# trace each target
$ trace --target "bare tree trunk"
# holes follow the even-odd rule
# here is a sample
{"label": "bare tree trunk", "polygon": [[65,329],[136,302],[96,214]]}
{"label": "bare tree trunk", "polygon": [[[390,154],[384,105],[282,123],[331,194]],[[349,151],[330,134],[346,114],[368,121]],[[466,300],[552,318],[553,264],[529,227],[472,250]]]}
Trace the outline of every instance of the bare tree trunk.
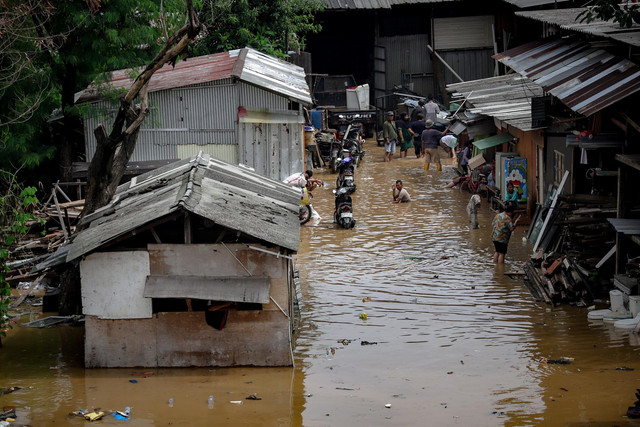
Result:
{"label": "bare tree trunk", "polygon": [[[187,17],[185,25],[169,38],[163,48],[146,68],[136,79],[127,93],[122,97],[120,107],[116,117],[110,135],[101,124],[94,131],[97,141],[97,149],[88,169],[88,186],[84,209],[82,213],[83,218],[108,203],[111,199],[124,174],[127,165],[134,151],[140,126],[148,113],[148,100],[147,95],[149,80],[155,72],[167,63],[175,64],[177,57],[183,52],[199,33],[201,28],[198,18],[193,8],[192,0],[187,0]],[[139,96],[140,100],[139,105],[133,105],[134,100]],[[81,222],[78,229],[85,228]]]}

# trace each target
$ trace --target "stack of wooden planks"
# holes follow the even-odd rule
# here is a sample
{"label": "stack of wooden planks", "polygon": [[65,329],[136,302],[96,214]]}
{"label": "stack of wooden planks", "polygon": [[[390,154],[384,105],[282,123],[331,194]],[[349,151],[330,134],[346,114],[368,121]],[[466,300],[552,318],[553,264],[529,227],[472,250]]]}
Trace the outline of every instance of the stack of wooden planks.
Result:
{"label": "stack of wooden planks", "polygon": [[528,287],[534,298],[538,301],[543,301],[549,304],[556,304],[565,303],[584,306],[591,302],[594,298],[589,281],[589,272],[566,256],[554,254],[542,261],[542,257],[528,261],[523,269],[528,279]]}

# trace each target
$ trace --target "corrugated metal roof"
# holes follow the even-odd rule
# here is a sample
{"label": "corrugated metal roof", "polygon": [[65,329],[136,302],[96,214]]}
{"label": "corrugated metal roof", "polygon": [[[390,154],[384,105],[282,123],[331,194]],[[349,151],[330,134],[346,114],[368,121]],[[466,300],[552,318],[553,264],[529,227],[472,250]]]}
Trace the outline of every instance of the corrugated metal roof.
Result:
{"label": "corrugated metal roof", "polygon": [[505,75],[501,76],[447,85],[447,91],[452,93],[452,102],[461,103],[466,98],[468,103],[464,105],[469,112],[494,117],[524,131],[535,129],[532,125],[531,98],[544,95],[542,87],[531,80],[516,74]]}
{"label": "corrugated metal roof", "polygon": [[97,249],[114,240],[154,221],[184,211],[196,214],[224,227],[297,252],[299,244],[299,230],[298,207],[300,197],[299,190],[257,174],[249,169],[223,162],[201,153],[197,156],[159,168],[118,187],[111,203],[85,218],[89,226],[75,236],[67,257],[70,261]]}
{"label": "corrugated metal roof", "polygon": [[[154,73],[149,83],[149,92],[154,92],[222,80],[234,77],[304,104],[312,104],[309,88],[305,79],[305,73],[303,68],[279,59],[248,48],[191,58],[177,63],[175,67],[167,64]],[[130,77],[132,69],[113,71],[110,83],[115,89],[129,89],[133,81]],[[86,89],[76,94],[76,103],[92,102],[101,99],[103,95],[92,85]]]}
{"label": "corrugated metal roof", "polygon": [[598,20],[588,23],[583,23],[576,21],[577,15],[586,9],[584,8],[569,8],[567,9],[558,9],[539,11],[529,11],[515,12],[516,16],[532,19],[546,23],[556,25],[563,29],[590,34],[596,36],[609,38],[634,46],[640,46],[640,25],[634,24],[629,28],[621,28],[618,23],[611,21],[604,21]]}
{"label": "corrugated metal roof", "polygon": [[461,1],[463,0],[318,0],[324,4],[326,9],[350,10],[357,9],[389,9],[393,6],[411,4],[423,4],[440,3]]}
{"label": "corrugated metal roof", "polygon": [[507,3],[511,4],[520,8],[526,8],[533,7],[550,4],[560,3],[564,3],[570,0],[503,0]]}
{"label": "corrugated metal roof", "polygon": [[640,68],[630,61],[611,54],[602,49],[593,47],[584,41],[569,39],[547,39],[526,44],[493,56],[497,60],[510,67],[523,76],[531,79],[574,111],[587,116],[592,114],[640,90]]}

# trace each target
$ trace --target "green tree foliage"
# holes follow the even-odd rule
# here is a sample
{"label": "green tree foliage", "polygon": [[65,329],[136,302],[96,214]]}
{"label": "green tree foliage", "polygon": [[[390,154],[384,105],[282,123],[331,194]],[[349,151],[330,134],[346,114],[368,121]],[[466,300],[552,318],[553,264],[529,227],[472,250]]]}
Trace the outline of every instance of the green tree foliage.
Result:
{"label": "green tree foliage", "polygon": [[57,107],[64,119],[60,138],[56,148],[61,163],[67,169],[74,158],[74,151],[83,148],[82,128],[77,110],[74,106],[74,94],[85,87],[93,80],[111,70],[140,66],[153,57],[164,41],[164,35],[183,18],[184,0],[55,0],[1,0],[0,5],[0,104],[0,136],[6,156],[0,159],[0,168],[10,171],[14,164],[36,165],[44,158],[54,155],[53,147],[47,147],[48,131],[46,120]]}
{"label": "green tree foliage", "polygon": [[196,52],[200,54],[215,53],[239,48],[250,47],[272,55],[283,55],[289,50],[299,50],[304,48],[305,34],[320,31],[320,26],[314,23],[315,14],[323,10],[323,4],[316,0],[204,0],[200,18],[205,28],[205,36],[197,43]]}
{"label": "green tree foliage", "polygon": [[621,28],[628,28],[632,26],[634,22],[640,22],[640,4],[634,1],[606,0],[594,0],[587,8],[578,15],[577,19],[581,22],[591,23],[595,20],[612,21],[618,23]]}
{"label": "green tree foliage", "polygon": [[[13,165],[20,164],[32,169],[43,160],[55,156],[60,167],[59,174],[62,180],[69,179],[70,166],[84,150],[80,111],[74,105],[74,94],[83,89],[92,81],[107,78],[109,71],[141,66],[147,63],[166,41],[167,36],[184,23],[185,0],[0,0],[0,147],[4,151],[0,161],[0,170],[16,170]],[[314,14],[324,8],[318,0],[197,0],[195,6],[207,31],[197,44],[197,54],[206,54],[249,46],[270,54],[283,54],[289,49],[301,49],[304,45],[304,34],[320,29],[314,22]],[[58,118],[57,139],[51,142],[47,120],[56,109]]]}
{"label": "green tree foliage", "polygon": [[9,248],[28,232],[28,223],[35,221],[32,211],[37,204],[36,189],[32,187],[22,188],[16,181],[15,175],[0,171],[0,187],[3,191],[0,195],[0,219],[2,226],[0,230],[0,238],[2,242],[0,249],[0,347],[2,343],[1,337],[6,336],[6,329],[11,328],[9,314],[8,316],[11,292],[9,284],[6,280],[6,274],[9,270],[7,263],[11,255]]}

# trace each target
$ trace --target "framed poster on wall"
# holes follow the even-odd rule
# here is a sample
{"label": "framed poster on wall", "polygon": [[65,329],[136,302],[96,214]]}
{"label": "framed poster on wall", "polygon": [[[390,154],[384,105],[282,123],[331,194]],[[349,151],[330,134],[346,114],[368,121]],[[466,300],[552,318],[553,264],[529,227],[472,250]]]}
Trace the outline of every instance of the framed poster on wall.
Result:
{"label": "framed poster on wall", "polygon": [[504,173],[504,186],[505,190],[503,193],[506,197],[506,188],[509,183],[513,184],[515,190],[518,194],[517,200],[521,204],[527,202],[527,183],[526,179],[527,173],[527,158],[507,158],[503,161],[505,166]]}

